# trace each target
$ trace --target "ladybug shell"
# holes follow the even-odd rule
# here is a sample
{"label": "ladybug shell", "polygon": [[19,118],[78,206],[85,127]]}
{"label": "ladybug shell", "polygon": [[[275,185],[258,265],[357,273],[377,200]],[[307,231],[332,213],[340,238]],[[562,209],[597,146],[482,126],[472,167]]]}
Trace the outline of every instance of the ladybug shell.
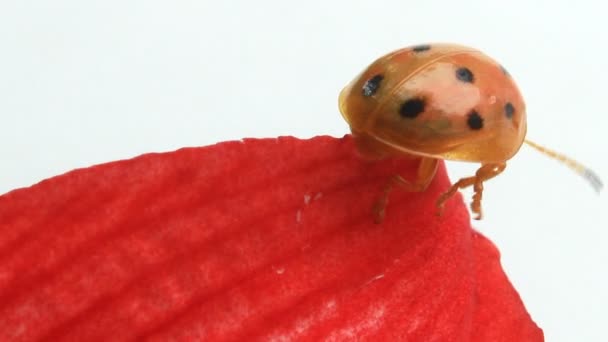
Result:
{"label": "ladybug shell", "polygon": [[395,51],[376,60],[341,92],[339,102],[340,109],[361,149],[376,155],[397,154],[410,154],[445,159],[486,163],[507,161],[518,151],[524,141],[527,127],[524,101],[516,84],[502,66],[481,52],[468,47],[450,44],[437,44],[411,47]]}

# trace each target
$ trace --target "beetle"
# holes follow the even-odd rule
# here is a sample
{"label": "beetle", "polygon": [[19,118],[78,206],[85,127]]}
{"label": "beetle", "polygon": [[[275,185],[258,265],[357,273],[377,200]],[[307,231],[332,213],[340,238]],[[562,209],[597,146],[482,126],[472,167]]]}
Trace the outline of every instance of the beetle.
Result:
{"label": "beetle", "polygon": [[599,177],[591,170],[573,159],[526,139],[527,127],[525,102],[515,81],[503,66],[477,49],[457,44],[423,44],[400,49],[378,58],[342,90],[339,96],[339,109],[350,128],[358,149],[363,155],[378,159],[395,156],[414,156],[420,158],[416,178],[410,182],[397,175],[391,178],[374,208],[375,222],[382,222],[390,191],[397,185],[408,191],[424,191],[430,184],[436,172],[439,159],[481,163],[475,175],[460,179],[438,198],[437,206],[441,212],[446,200],[460,189],[472,186],[474,191],[471,207],[476,219],[482,219],[482,198],[484,182],[502,173],[506,167],[506,162],[516,154],[524,143],[544,154],[560,161],[588,180],[596,191],[601,191],[603,185]]}

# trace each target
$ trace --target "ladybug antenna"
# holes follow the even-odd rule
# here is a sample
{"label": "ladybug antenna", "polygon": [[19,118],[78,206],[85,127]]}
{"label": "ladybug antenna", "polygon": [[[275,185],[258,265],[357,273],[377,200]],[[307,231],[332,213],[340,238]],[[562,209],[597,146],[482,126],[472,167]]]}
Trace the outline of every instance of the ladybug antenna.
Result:
{"label": "ladybug antenna", "polygon": [[533,148],[538,151],[548,156],[561,162],[573,170],[588,181],[594,189],[598,193],[602,190],[603,184],[599,176],[594,172],[580,163],[562,154],[549,149],[545,147],[535,143],[529,140],[525,140],[525,143]]}

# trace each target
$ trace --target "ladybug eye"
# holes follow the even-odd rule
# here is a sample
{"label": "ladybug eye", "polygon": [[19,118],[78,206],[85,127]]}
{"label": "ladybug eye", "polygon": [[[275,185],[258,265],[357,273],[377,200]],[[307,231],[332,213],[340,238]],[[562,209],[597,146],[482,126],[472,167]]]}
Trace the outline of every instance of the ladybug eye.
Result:
{"label": "ladybug eye", "polygon": [[363,96],[368,97],[372,96],[376,93],[379,88],[381,83],[384,78],[384,76],[380,74],[377,74],[370,79],[365,82],[362,88],[362,92]]}
{"label": "ladybug eye", "polygon": [[483,126],[483,118],[479,115],[477,111],[473,110],[468,114],[467,119],[467,123],[469,127],[473,130],[480,130]]}
{"label": "ladybug eye", "polygon": [[469,69],[465,67],[461,67],[456,70],[456,75],[457,79],[463,82],[468,83],[473,83],[474,81],[474,76],[470,69]]}
{"label": "ladybug eye", "polygon": [[417,117],[420,113],[424,112],[425,106],[426,104],[424,98],[414,98],[405,101],[401,106],[399,110],[399,113],[402,117],[411,119]]}
{"label": "ladybug eye", "polygon": [[507,102],[504,107],[504,111],[505,115],[508,119],[511,119],[513,117],[515,110],[514,106],[509,102]]}

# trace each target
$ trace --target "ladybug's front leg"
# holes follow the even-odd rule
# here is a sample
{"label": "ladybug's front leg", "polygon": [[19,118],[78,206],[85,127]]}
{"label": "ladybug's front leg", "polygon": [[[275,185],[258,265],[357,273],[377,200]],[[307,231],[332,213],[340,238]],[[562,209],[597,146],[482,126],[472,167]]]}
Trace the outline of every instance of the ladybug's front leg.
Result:
{"label": "ladybug's front leg", "polygon": [[474,191],[473,200],[471,204],[471,209],[473,213],[478,215],[474,218],[479,221],[482,217],[482,213],[481,204],[483,192],[483,182],[492,178],[503,172],[506,167],[506,163],[493,163],[491,164],[483,164],[476,172],[475,176],[463,178],[455,183],[444,193],[440,196],[436,204],[440,211],[440,215],[443,210],[444,205],[448,198],[449,198],[460,189],[470,186],[474,186]]}
{"label": "ladybug's front leg", "polygon": [[374,219],[375,223],[381,223],[384,218],[389,195],[395,186],[399,185],[403,190],[411,192],[420,192],[426,190],[436,173],[438,165],[438,160],[433,158],[422,158],[418,167],[416,179],[412,182],[407,181],[397,174],[393,176],[386,185],[381,196],[374,204],[373,211]]}

